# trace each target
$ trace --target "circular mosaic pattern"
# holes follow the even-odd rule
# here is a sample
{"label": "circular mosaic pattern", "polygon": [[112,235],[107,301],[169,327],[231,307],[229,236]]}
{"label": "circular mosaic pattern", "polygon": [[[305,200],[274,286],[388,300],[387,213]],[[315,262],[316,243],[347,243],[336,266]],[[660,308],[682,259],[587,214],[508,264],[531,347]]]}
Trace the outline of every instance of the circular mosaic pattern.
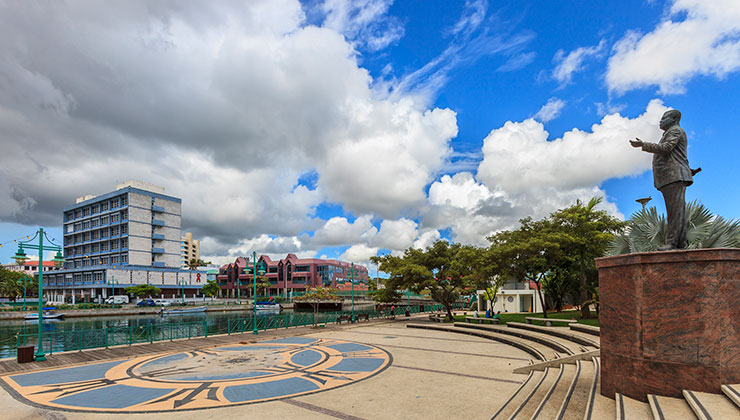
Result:
{"label": "circular mosaic pattern", "polygon": [[312,393],[345,385],[367,378],[385,369],[392,360],[386,351],[370,345],[338,340],[328,340],[300,337],[291,337],[257,343],[207,349],[174,354],[134,358],[127,360],[7,376],[2,379],[15,396],[31,404],[56,409],[103,412],[145,412],[196,409],[260,402]]}

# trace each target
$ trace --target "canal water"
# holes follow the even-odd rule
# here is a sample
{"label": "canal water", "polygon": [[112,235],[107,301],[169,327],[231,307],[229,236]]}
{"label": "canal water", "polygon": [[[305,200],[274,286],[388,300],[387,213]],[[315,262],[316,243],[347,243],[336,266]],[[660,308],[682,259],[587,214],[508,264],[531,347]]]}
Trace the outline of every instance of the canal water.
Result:
{"label": "canal water", "polygon": [[[121,327],[126,328],[132,327],[137,328],[142,327],[146,328],[152,324],[185,323],[207,323],[208,335],[224,334],[228,332],[229,320],[252,318],[253,311],[245,309],[244,311],[226,311],[174,316],[144,315],[68,318],[64,320],[50,320],[44,321],[42,327],[44,332],[64,332]],[[37,334],[38,321],[9,320],[0,323],[0,358],[16,357],[17,334]],[[276,311],[263,314],[258,313],[257,317],[275,315]],[[282,310],[280,314],[293,314],[293,310]],[[365,308],[356,305],[355,310],[372,308],[372,306]]]}

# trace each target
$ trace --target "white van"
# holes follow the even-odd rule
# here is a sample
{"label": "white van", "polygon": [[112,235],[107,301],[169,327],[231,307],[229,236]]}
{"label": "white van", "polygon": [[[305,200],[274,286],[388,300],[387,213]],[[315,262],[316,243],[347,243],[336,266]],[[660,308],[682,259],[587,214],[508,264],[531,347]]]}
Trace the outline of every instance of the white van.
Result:
{"label": "white van", "polygon": [[171,304],[168,300],[164,299],[154,299],[154,302],[156,306],[171,306]]}
{"label": "white van", "polygon": [[128,304],[129,302],[129,296],[125,295],[115,295],[107,298],[105,301],[106,304]]}

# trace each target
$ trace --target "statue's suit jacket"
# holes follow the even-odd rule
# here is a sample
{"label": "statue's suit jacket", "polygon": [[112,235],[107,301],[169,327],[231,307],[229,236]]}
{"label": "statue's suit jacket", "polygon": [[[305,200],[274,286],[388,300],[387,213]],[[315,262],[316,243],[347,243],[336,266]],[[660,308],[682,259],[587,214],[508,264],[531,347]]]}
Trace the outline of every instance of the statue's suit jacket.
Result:
{"label": "statue's suit jacket", "polygon": [[679,181],[685,181],[687,186],[692,184],[693,180],[687,157],[687,138],[684,130],[678,125],[674,125],[665,131],[659,143],[643,143],[642,150],[653,154],[652,166],[653,166],[654,185],[659,190],[667,184]]}

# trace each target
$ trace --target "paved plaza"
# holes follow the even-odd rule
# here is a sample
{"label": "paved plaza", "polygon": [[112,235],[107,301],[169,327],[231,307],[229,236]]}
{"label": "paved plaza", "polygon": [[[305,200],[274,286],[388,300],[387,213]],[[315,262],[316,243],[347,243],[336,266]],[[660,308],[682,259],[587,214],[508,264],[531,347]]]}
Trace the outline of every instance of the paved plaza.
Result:
{"label": "paved plaza", "polygon": [[446,332],[408,329],[403,321],[377,321],[370,323],[320,329],[294,329],[276,338],[266,334],[256,343],[250,334],[243,334],[244,341],[222,346],[93,362],[78,366],[56,367],[48,370],[16,373],[3,376],[0,403],[4,408],[4,418],[23,419],[94,419],[120,417],[190,418],[331,419],[488,419],[526,377],[512,373],[512,369],[529,364],[530,357],[520,350],[488,340],[471,336],[457,337]]}

